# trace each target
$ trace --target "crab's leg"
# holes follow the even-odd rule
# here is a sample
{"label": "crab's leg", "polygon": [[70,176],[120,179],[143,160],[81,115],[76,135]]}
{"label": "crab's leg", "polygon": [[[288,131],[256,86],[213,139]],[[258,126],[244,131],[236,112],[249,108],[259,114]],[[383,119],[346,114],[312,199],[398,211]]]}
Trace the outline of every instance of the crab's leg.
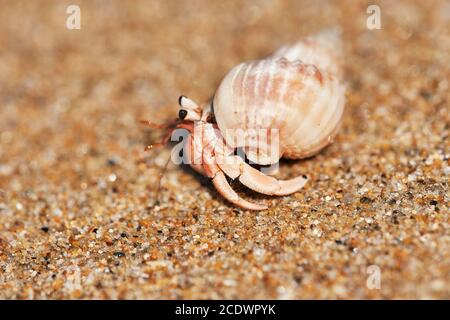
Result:
{"label": "crab's leg", "polygon": [[204,154],[203,160],[204,160],[203,166],[206,173],[212,180],[213,184],[218,192],[226,199],[232,203],[244,209],[253,210],[266,210],[268,206],[255,204],[248,201],[240,197],[231,187],[226,179],[225,175],[222,171],[218,166],[216,162],[212,156],[208,156]]}
{"label": "crab's leg", "polygon": [[229,176],[234,179],[238,177],[240,182],[249,188],[260,193],[271,195],[276,195],[280,196],[295,193],[303,187],[307,181],[306,176],[301,176],[288,180],[280,180],[266,175],[257,170],[246,163],[238,156],[220,156],[216,155],[218,166]]}
{"label": "crab's leg", "polygon": [[205,171],[201,162],[201,151],[200,153],[196,152],[195,147],[195,146],[193,142],[192,134],[187,137],[185,148],[184,146],[184,150],[186,153],[186,158],[188,161],[188,163],[194,171],[202,175],[207,176],[206,172]]}
{"label": "crab's leg", "polygon": [[268,206],[255,204],[248,201],[240,197],[231,187],[226,179],[225,175],[222,171],[218,171],[212,180],[215,187],[218,192],[226,199],[232,203],[244,209],[253,210],[266,210]]}

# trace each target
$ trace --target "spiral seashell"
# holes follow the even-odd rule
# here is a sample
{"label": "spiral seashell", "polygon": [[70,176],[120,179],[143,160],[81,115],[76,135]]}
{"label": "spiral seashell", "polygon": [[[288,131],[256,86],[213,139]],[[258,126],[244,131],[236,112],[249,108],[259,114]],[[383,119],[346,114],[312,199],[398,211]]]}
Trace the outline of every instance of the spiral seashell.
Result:
{"label": "spiral seashell", "polygon": [[[308,157],[316,153],[331,142],[338,129],[344,109],[345,97],[345,87],[342,82],[341,44],[339,34],[335,31],[320,33],[288,47],[283,47],[266,59],[241,63],[230,71],[225,77],[214,95],[213,108],[216,120],[226,142],[233,148],[242,147],[250,160],[261,165],[276,163],[282,157],[297,159]],[[279,153],[270,152],[271,149],[254,142],[259,139],[258,133],[261,129],[270,131],[274,129],[278,131]],[[246,132],[246,136],[243,140],[237,132]],[[271,144],[273,140],[269,138],[267,144]]]}
{"label": "spiral seashell", "polygon": [[342,77],[342,43],[340,39],[340,31],[337,29],[331,29],[306,38],[303,40],[291,46],[286,46],[282,47],[275,52],[271,57],[283,57],[291,61],[300,60],[305,63],[314,65],[319,69],[330,73],[341,79]]}

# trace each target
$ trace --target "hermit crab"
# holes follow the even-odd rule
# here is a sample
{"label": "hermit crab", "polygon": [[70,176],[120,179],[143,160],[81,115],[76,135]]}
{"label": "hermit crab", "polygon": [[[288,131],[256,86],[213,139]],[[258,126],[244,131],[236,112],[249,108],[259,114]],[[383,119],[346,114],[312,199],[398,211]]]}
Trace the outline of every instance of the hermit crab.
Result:
{"label": "hermit crab", "polygon": [[[255,168],[250,164],[263,165],[272,165],[278,162],[281,157],[292,159],[301,159],[313,155],[330,143],[338,130],[343,112],[345,100],[345,87],[342,82],[342,62],[340,37],[337,31],[326,31],[306,38],[291,46],[282,47],[272,55],[264,59],[242,63],[232,69],[224,78],[210,101],[201,106],[185,96],[180,96],[179,103],[180,107],[178,121],[172,124],[172,129],[181,128],[189,131],[184,148],[185,158],[194,170],[212,179],[213,184],[219,193],[230,202],[242,208],[252,210],[264,210],[267,206],[253,203],[241,198],[231,187],[226,177],[236,179],[249,188],[263,194],[281,196],[291,194],[301,189],[307,181],[307,177],[303,175],[289,180],[279,180]],[[236,153],[236,149],[245,153],[245,158]],[[144,121],[147,125],[154,126],[150,121]]]}

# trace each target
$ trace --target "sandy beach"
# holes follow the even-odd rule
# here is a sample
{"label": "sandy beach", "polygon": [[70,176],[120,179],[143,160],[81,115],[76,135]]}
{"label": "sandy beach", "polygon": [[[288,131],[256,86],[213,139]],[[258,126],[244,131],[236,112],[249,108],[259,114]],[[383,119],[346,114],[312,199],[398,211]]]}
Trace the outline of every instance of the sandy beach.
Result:
{"label": "sandy beach", "polygon": [[[81,29],[69,30],[66,25],[68,1],[1,1],[0,14],[0,299],[377,299],[450,299],[450,230],[449,226],[450,128],[450,5],[448,1],[376,1],[381,11],[381,29],[367,29],[367,1],[270,1],[77,1],[81,11]],[[341,128],[333,144],[310,159],[281,162],[278,177],[287,178],[307,174],[310,179],[302,191],[285,197],[262,196],[233,181],[232,186],[244,198],[267,205],[270,209],[257,212],[242,210],[225,201],[215,190],[209,180],[185,166],[169,165],[157,203],[155,197],[159,175],[170,152],[170,146],[144,153],[145,146],[161,138],[161,133],[139,124],[141,118],[160,123],[177,117],[178,97],[183,94],[202,102],[210,98],[226,73],[238,63],[267,56],[280,47],[323,29],[340,27],[345,48],[346,107]],[[378,273],[378,282],[372,282],[374,273]]]}

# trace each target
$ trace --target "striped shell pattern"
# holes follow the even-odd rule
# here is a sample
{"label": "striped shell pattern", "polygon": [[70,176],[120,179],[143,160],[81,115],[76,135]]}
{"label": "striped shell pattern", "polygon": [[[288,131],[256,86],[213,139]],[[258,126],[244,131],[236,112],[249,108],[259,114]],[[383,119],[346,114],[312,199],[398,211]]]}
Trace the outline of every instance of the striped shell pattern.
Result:
{"label": "striped shell pattern", "polygon": [[[297,159],[308,157],[316,153],[331,142],[339,127],[344,108],[345,98],[345,87],[342,82],[342,58],[340,38],[336,31],[327,31],[307,38],[292,46],[283,47],[266,59],[241,63],[230,71],[222,81],[214,96],[213,107],[218,126],[228,144],[233,147],[243,147],[248,158],[252,161],[261,165],[275,163],[282,157]],[[237,137],[234,128],[251,132],[260,129],[277,129],[279,136],[279,152],[274,156],[265,149],[241,142]],[[250,135],[257,133],[250,133],[249,141],[257,138]]]}

